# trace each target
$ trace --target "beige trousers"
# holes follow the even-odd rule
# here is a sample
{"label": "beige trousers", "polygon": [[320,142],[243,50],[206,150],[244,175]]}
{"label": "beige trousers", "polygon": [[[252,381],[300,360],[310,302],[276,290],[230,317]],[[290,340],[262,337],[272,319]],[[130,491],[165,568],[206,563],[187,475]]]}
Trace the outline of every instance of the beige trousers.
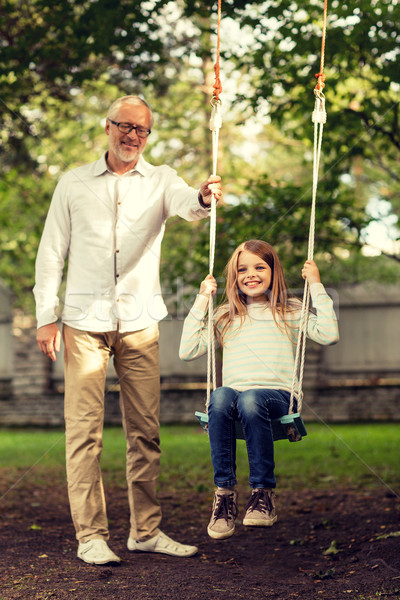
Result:
{"label": "beige trousers", "polygon": [[123,425],[127,442],[126,471],[130,512],[130,537],[136,540],[145,540],[157,534],[161,519],[161,509],[156,496],[156,490],[160,461],[159,419],[160,389],[158,341],[158,324],[146,329],[131,333],[108,332],[100,333],[81,331],[64,325],[63,332],[65,351],[65,412],[66,434],[66,461],[69,501],[77,539],[82,542],[95,538],[109,539],[107,514],[100,465],[104,416],[104,391],[107,366],[110,356],[114,356],[114,365],[120,382],[120,403]]}

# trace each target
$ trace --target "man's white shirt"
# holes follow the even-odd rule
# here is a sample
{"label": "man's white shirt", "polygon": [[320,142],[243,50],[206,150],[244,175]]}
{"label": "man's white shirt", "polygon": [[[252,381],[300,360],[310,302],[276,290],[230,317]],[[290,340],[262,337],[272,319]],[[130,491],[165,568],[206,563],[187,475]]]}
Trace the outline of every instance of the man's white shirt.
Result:
{"label": "man's white shirt", "polygon": [[135,168],[123,176],[110,172],[104,154],[99,160],[72,170],[63,175],[55,190],[46,221],[36,260],[36,283],[34,289],[38,327],[57,321],[59,306],[58,292],[62,279],[65,259],[68,255],[68,269],[62,319],[64,323],[77,329],[98,332],[119,330],[125,332],[143,329],[159,321],[168,314],[162,295],[159,277],[160,252],[166,220],[175,214],[191,222],[209,216],[209,210],[199,205],[198,191],[190,187],[168,166],[151,166],[141,155]]}

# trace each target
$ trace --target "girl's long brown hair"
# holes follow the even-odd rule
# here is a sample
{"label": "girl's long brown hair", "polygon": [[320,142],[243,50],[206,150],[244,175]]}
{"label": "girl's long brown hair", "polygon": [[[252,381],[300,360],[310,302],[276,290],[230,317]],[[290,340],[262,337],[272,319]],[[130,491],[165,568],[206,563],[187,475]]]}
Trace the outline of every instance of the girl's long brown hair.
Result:
{"label": "girl's long brown hair", "polygon": [[289,301],[292,296],[289,294],[281,264],[273,247],[265,241],[259,240],[248,240],[239,245],[235,250],[225,268],[226,285],[224,298],[224,302],[218,307],[215,325],[215,330],[218,341],[222,344],[224,335],[234,318],[239,315],[241,325],[247,313],[246,296],[240,292],[238,285],[238,264],[240,253],[244,251],[250,252],[258,256],[267,263],[271,270],[271,283],[268,292],[268,300],[275,322],[278,327],[287,329],[285,318],[288,311],[293,307]]}

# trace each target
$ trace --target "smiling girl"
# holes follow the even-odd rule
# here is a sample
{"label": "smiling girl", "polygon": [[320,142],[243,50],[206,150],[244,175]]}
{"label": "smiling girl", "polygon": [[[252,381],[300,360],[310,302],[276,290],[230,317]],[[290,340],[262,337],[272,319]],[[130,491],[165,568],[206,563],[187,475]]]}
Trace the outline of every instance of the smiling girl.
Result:
{"label": "smiling girl", "polygon": [[[238,496],[236,488],[236,444],[235,421],[240,419],[246,442],[250,470],[249,481],[252,492],[246,507],[243,524],[247,526],[272,526],[277,520],[275,505],[274,449],[271,420],[288,414],[294,365],[294,357],[301,312],[301,301],[289,295],[279,258],[271,245],[261,240],[251,240],[243,243],[235,250],[226,267],[226,301],[215,310],[215,333],[223,352],[223,386],[215,389],[211,396],[208,410],[210,447],[216,487],[211,517],[207,531],[211,538],[218,539],[230,537],[235,531],[235,519],[238,513]],[[321,344],[328,345],[338,341],[338,328],[332,302],[321,282],[317,266],[313,260],[304,262],[302,277],[308,280],[315,312],[310,312],[306,336]],[[192,360],[206,353],[208,336],[205,320],[210,295],[216,295],[217,285],[214,276],[208,275],[201,284],[199,294],[184,324],[179,355],[182,360]]]}

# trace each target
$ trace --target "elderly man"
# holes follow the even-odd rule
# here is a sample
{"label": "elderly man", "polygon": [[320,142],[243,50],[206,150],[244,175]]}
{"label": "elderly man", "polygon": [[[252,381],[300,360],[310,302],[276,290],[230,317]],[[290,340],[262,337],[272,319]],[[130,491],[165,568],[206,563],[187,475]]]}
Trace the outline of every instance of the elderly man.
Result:
{"label": "elderly man", "polygon": [[37,340],[40,350],[54,361],[60,346],[60,333],[57,326],[58,291],[62,278],[64,262],[68,254],[68,270],[64,306],[62,311],[65,372],[66,459],[69,500],[78,543],[78,557],[89,564],[104,564],[122,560],[108,547],[109,532],[100,466],[104,412],[104,389],[107,365],[111,355],[120,383],[120,403],[127,444],[126,471],[130,512],[130,531],[127,545],[130,551],[160,552],[174,556],[187,557],[197,553],[197,547],[177,543],[160,531],[161,509],[156,494],[160,457],[159,430],[159,379],[158,322],[168,314],[161,295],[159,279],[160,248],[166,220],[175,214],[191,222],[208,216],[212,193],[219,201],[221,193],[220,177],[212,176],[196,190],[190,187],[168,166],[153,167],[141,157],[153,124],[151,110],[145,101],[135,96],[125,96],[115,101],[108,111],[105,129],[108,139],[108,150],[99,160],[67,172],[58,182],[51,204],[37,256],[35,294],[38,321]]}

